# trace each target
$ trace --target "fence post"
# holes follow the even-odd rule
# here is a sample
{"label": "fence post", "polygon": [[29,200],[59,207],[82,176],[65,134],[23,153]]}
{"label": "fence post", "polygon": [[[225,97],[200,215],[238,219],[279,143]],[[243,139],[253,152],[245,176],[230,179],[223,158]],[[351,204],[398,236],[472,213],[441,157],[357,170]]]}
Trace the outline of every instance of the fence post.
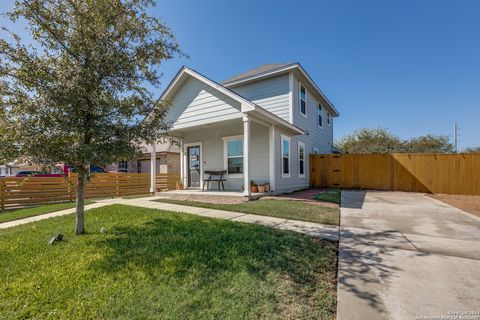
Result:
{"label": "fence post", "polygon": [[4,184],[4,178],[0,178],[0,212],[2,212],[2,214],[5,210],[5,202],[4,197],[5,199]]}
{"label": "fence post", "polygon": [[73,190],[74,188],[72,184],[72,180],[70,174],[70,172],[67,178],[68,184],[68,189],[69,201],[72,202],[73,200]]}
{"label": "fence post", "polygon": [[389,154],[390,160],[390,190],[392,191],[396,191],[396,176],[395,165],[396,167],[395,160],[395,154]]}
{"label": "fence post", "polygon": [[115,196],[118,197],[119,197],[119,176],[118,171],[115,175],[115,181],[116,189]]}

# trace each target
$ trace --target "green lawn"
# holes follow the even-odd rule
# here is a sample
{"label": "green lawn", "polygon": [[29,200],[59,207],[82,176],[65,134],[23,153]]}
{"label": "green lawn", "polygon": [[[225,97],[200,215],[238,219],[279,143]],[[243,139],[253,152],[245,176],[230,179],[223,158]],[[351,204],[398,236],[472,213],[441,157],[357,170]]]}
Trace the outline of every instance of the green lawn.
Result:
{"label": "green lawn", "polygon": [[[135,207],[115,205],[91,210],[86,213],[86,236],[73,235],[75,216],[71,215],[46,220],[0,231],[0,318],[7,319],[45,318],[66,319],[281,319],[289,318],[334,319],[336,304],[336,244],[295,233],[261,226]],[[64,241],[51,247],[47,243],[50,237],[59,232],[65,235]],[[106,232],[99,233],[103,226]]]}
{"label": "green lawn", "polygon": [[132,195],[122,196],[123,199],[133,199],[149,197],[152,195],[150,194],[134,194],[136,195]]}
{"label": "green lawn", "polygon": [[[10,211],[4,213],[0,213],[0,223],[16,220],[24,218],[62,210],[75,207],[76,206],[75,202],[67,202],[65,203],[61,203],[41,205],[39,206],[21,209]],[[89,204],[93,203],[93,201],[85,200],[85,204]]]}
{"label": "green lawn", "polygon": [[331,189],[320,193],[315,196],[314,197],[315,200],[329,202],[340,204],[341,197],[341,193],[340,190],[336,189]]}
{"label": "green lawn", "polygon": [[235,204],[216,204],[198,201],[166,199],[160,199],[154,201],[176,204],[216,209],[261,215],[312,222],[334,225],[339,225],[339,209],[312,204],[300,201],[280,200],[259,200],[246,202]]}

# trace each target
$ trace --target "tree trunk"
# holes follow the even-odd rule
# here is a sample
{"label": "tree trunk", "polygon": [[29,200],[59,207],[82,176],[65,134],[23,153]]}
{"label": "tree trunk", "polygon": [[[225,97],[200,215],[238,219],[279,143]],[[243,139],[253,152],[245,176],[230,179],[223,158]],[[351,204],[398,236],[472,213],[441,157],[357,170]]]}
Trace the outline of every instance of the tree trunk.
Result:
{"label": "tree trunk", "polygon": [[77,188],[76,205],[76,235],[84,234],[84,192],[87,172],[85,166],[81,165],[78,168]]}

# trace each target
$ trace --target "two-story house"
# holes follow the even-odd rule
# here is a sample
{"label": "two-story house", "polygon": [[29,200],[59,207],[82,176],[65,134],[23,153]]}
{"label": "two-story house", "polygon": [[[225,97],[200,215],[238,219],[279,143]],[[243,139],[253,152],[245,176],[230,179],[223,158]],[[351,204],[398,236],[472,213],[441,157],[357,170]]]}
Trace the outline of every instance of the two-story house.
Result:
{"label": "two-story house", "polygon": [[339,116],[338,112],[298,62],[288,64],[267,64],[233,77],[220,84],[191,69],[184,67],[178,72],[161,97],[169,106],[166,120],[173,124],[167,134],[178,138],[181,144],[180,153],[180,174],[186,188],[201,188],[205,170],[226,170],[225,189],[235,191],[243,189],[246,196],[250,195],[249,183],[269,183],[273,192],[280,193],[308,187],[309,183],[309,154],[314,153],[331,153],[333,149],[333,118]]}

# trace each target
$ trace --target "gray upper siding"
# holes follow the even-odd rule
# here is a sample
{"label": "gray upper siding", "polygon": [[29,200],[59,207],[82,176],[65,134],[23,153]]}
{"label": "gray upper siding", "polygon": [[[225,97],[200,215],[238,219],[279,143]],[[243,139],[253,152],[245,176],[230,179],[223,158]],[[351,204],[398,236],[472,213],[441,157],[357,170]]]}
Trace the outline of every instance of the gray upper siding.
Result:
{"label": "gray upper siding", "polygon": [[240,86],[230,88],[230,89],[246,99],[251,101],[270,112],[287,121],[290,121],[289,116],[289,81],[288,74]]}

